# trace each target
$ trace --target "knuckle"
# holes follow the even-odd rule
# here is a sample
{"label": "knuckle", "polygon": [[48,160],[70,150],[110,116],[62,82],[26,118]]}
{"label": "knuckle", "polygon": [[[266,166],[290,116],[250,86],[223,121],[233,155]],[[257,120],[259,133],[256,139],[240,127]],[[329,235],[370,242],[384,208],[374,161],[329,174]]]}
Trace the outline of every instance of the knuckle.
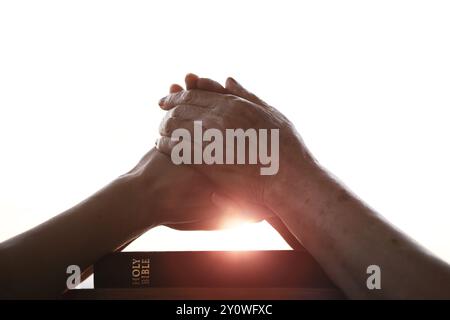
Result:
{"label": "knuckle", "polygon": [[186,91],[182,92],[181,97],[181,101],[185,103],[189,103],[193,101],[194,97],[194,92],[191,90]]}
{"label": "knuckle", "polygon": [[188,118],[190,112],[193,106],[192,106],[185,104],[181,104],[174,108],[173,110],[172,117],[181,118]]}
{"label": "knuckle", "polygon": [[159,151],[166,154],[170,152],[171,147],[169,142],[171,141],[166,137],[163,136],[158,139],[157,146],[156,146]]}
{"label": "knuckle", "polygon": [[159,130],[161,135],[170,135],[177,124],[176,125],[176,120],[175,118],[171,116],[168,116],[164,118],[160,125],[160,126]]}
{"label": "knuckle", "polygon": [[172,116],[174,116],[176,112],[177,106],[174,107],[167,111],[165,116],[164,118],[174,117]]}
{"label": "knuckle", "polygon": [[179,122],[177,118],[171,117],[169,117],[167,123],[166,128],[168,132],[166,133],[170,134],[179,126],[178,122]]}
{"label": "knuckle", "polygon": [[170,110],[169,115],[170,113],[170,117],[177,117],[181,115],[183,111],[183,105],[179,105]]}
{"label": "knuckle", "polygon": [[166,127],[167,119],[166,117],[160,122],[159,127],[159,132],[161,135],[165,135],[166,133]]}

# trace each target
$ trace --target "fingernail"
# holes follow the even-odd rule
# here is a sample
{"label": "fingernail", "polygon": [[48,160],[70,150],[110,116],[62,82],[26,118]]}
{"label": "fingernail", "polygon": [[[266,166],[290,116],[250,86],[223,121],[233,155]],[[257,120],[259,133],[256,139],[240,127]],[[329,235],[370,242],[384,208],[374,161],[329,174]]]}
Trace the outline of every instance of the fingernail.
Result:
{"label": "fingernail", "polygon": [[169,91],[171,94],[174,93],[178,92],[184,89],[179,85],[177,84],[172,84],[169,89]]}

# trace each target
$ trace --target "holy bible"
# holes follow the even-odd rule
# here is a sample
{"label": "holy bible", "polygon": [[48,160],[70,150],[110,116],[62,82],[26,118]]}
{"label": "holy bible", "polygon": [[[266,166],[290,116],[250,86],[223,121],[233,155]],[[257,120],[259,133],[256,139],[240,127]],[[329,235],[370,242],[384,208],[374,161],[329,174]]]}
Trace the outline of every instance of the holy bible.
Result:
{"label": "holy bible", "polygon": [[171,252],[118,252],[107,255],[94,265],[94,285],[96,289],[103,288],[138,288],[161,287],[224,288],[242,287],[251,288],[283,288],[336,288],[317,263],[307,251],[285,250],[287,251],[213,251]]}

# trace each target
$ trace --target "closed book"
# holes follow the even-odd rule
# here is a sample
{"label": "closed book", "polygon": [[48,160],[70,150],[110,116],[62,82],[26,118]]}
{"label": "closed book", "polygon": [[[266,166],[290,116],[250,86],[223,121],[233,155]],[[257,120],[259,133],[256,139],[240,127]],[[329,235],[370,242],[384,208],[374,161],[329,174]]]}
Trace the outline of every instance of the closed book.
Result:
{"label": "closed book", "polygon": [[107,255],[94,265],[94,285],[96,289],[103,288],[137,288],[160,287],[220,287],[224,288],[241,287],[250,288],[254,287],[275,288],[285,287],[318,288],[336,288],[325,274],[319,265],[307,251],[279,250],[275,251],[213,251],[171,252],[118,252]]}

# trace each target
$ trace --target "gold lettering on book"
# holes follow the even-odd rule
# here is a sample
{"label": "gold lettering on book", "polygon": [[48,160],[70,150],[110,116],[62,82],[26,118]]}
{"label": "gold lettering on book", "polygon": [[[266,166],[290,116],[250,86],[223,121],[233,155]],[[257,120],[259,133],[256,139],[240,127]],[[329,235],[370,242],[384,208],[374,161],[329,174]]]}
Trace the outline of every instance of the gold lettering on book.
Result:
{"label": "gold lettering on book", "polygon": [[148,258],[142,259],[138,259],[132,258],[131,272],[132,286],[148,286],[150,283],[150,259]]}

